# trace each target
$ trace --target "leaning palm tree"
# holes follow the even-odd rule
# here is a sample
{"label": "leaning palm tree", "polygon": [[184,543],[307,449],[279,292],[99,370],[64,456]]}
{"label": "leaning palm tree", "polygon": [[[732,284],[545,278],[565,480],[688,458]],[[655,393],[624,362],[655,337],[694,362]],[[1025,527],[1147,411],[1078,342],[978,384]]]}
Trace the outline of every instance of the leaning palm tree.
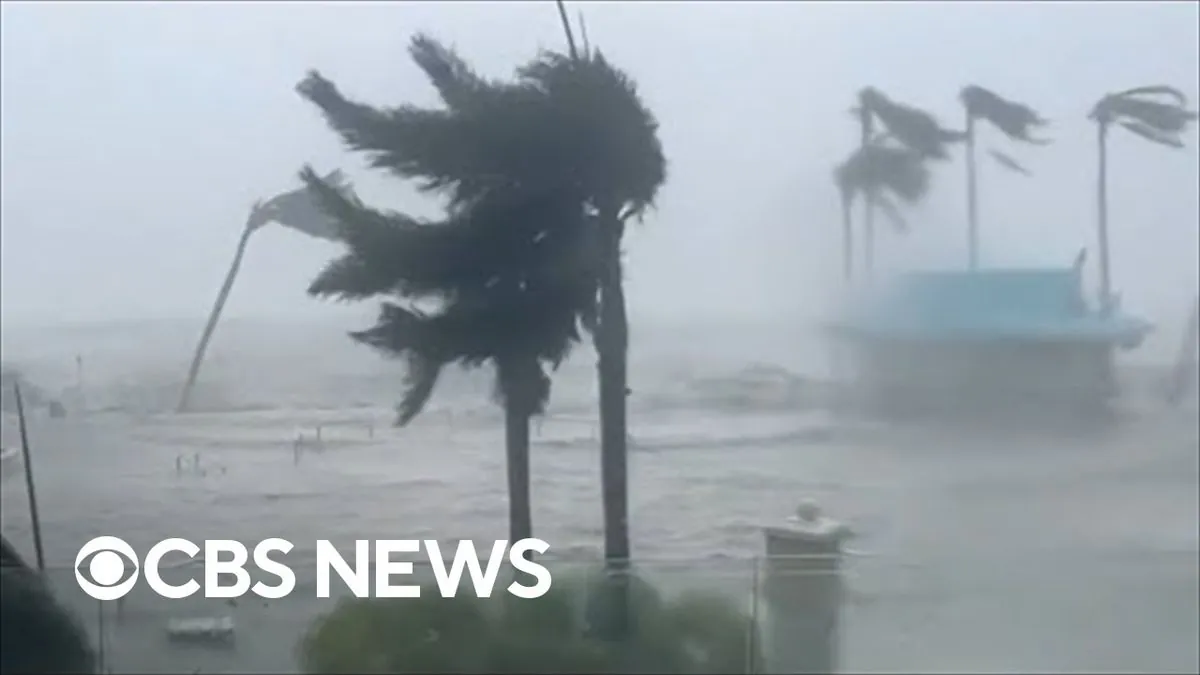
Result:
{"label": "leaning palm tree", "polygon": [[[859,92],[857,104],[851,111],[858,120],[860,129],[860,148],[864,148],[873,143],[878,132],[884,131],[892,142],[908,149],[922,160],[940,160],[948,158],[948,146],[963,139],[961,132],[944,129],[932,114],[911,106],[894,101],[874,87],[866,87]],[[874,238],[874,211],[877,205],[868,194],[864,200],[864,271],[869,274],[873,266]]]}
{"label": "leaning palm tree", "polygon": [[1098,166],[1097,198],[1098,202],[1097,222],[1100,265],[1100,305],[1107,311],[1112,303],[1110,261],[1108,238],[1107,176],[1107,143],[1109,128],[1116,123],[1148,141],[1173,148],[1184,148],[1181,136],[1189,123],[1197,120],[1197,112],[1188,110],[1186,96],[1174,87],[1160,85],[1140,87],[1104,96],[1092,109],[1089,118],[1097,124]]}
{"label": "leaning palm tree", "polygon": [[[979,263],[979,239],[976,149],[977,129],[976,122],[980,120],[987,121],[1012,140],[1037,145],[1045,145],[1048,141],[1031,137],[1032,128],[1046,125],[1046,120],[1029,106],[1006,99],[977,85],[969,85],[960,91],[960,100],[964,107],[966,116],[965,142],[966,148],[968,223],[968,251],[969,269],[976,270]],[[1008,155],[991,149],[990,154],[1002,167],[1024,175],[1030,175],[1029,171]]]}
{"label": "leaning palm tree", "polygon": [[[304,188],[280,194],[266,201],[254,204],[243,228],[230,265],[213,305],[199,341],[193,355],[177,407],[177,412],[186,412],[209,344],[214,334],[224,307],[231,293],[252,235],[267,224],[274,222],[312,237],[329,240],[336,239],[336,234],[327,221],[313,206],[311,197]],[[325,180],[335,185],[345,185],[344,177],[340,171],[336,170],[326,176]]]}
{"label": "leaning palm tree", "polygon": [[[858,149],[834,170],[834,179],[841,198],[843,229],[843,273],[847,283],[853,279],[854,244],[852,216],[855,199],[859,198],[882,211],[897,231],[906,232],[909,227],[897,203],[913,204],[924,198],[928,191],[930,174],[929,169],[919,154],[907,148],[887,144],[882,138]],[[871,246],[873,242],[867,241],[863,246]]]}

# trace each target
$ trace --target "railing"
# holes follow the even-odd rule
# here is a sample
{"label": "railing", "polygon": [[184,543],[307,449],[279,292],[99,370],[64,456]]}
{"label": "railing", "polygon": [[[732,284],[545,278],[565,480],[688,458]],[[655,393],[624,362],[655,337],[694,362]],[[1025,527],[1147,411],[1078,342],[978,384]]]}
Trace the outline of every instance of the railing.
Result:
{"label": "railing", "polygon": [[[633,571],[669,598],[692,589],[720,593],[753,619],[753,631],[765,641],[766,662],[747,663],[743,672],[797,672],[800,667],[777,662],[787,648],[772,628],[788,610],[779,599],[792,574],[813,577],[806,582],[838,589],[833,631],[826,636],[837,655],[837,669],[846,672],[1196,672],[1200,661],[1200,590],[1197,551],[1028,550],[965,554],[950,560],[901,561],[882,556],[847,553],[838,572],[788,572],[778,559],[657,560],[637,562]],[[200,598],[168,600],[154,596],[142,579],[124,600],[99,603],[83,595],[70,568],[47,573],[61,600],[76,612],[95,642],[106,673],[297,672],[297,645],[316,618],[333,610],[339,598],[316,599],[314,577],[303,578],[303,563],[294,565],[300,583],[287,599],[266,600],[250,595],[234,601]],[[230,641],[186,642],[171,639],[167,629],[173,619],[230,617],[234,627]],[[545,562],[558,581],[596,573],[595,562]],[[202,576],[198,564],[164,570],[164,579],[173,584]],[[346,587],[335,575],[331,583],[335,595]],[[418,570],[416,576],[432,580],[429,570]]]}

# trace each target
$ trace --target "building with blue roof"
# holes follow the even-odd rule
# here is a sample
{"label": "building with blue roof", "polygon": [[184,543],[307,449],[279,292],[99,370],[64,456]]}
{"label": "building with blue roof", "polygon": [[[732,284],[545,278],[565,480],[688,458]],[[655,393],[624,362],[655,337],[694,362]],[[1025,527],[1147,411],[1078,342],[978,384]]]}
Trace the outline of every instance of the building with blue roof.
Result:
{"label": "building with blue roof", "polygon": [[914,404],[952,401],[962,403],[983,399],[990,407],[1002,401],[1030,403],[1040,406],[1049,403],[1090,406],[1106,403],[1116,391],[1112,368],[1115,351],[1137,347],[1152,328],[1149,323],[1122,313],[1115,303],[1095,308],[1086,301],[1078,268],[1043,268],[904,273],[881,291],[854,304],[832,324],[840,345],[851,351],[852,377],[876,402]]}

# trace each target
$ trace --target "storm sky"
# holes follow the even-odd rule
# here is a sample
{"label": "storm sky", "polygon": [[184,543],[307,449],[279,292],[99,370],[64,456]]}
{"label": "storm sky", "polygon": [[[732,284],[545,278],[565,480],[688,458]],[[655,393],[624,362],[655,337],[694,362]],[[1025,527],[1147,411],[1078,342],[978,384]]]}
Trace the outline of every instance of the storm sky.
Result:
{"label": "storm sky", "polygon": [[[637,316],[730,318],[812,315],[839,281],[839,214],[830,168],[855,147],[857,131],[848,111],[856,91],[871,84],[898,100],[935,111],[947,126],[962,126],[958,89],[972,82],[1033,106],[1052,121],[1050,147],[1016,147],[988,128],[980,145],[1017,156],[1036,175],[1021,178],[982,158],[980,199],[984,262],[993,266],[1069,265],[1082,246],[1094,247],[1096,147],[1087,111],[1106,92],[1150,84],[1171,84],[1197,98],[1197,3],[570,3],[585,14],[590,41],[631,74],[660,121],[670,176],[655,211],[627,237],[631,313]],[[297,185],[296,171],[309,161],[321,172],[343,167],[369,202],[433,216],[437,204],[347,152],[293,85],[311,68],[318,69],[351,96],[375,103],[434,102],[434,94],[405,54],[409,36],[423,30],[452,45],[486,75],[503,76],[542,48],[561,49],[564,41],[553,2],[467,3],[3,3],[2,309],[4,321],[75,321],[202,317],[211,305],[251,202]],[[1185,151],[1165,149],[1118,130],[1111,141],[1111,229],[1114,281],[1127,307],[1152,316],[1183,312],[1197,285],[1198,168],[1195,130]],[[227,316],[316,317],[352,311],[305,297],[305,285],[338,247],[279,228],[256,234]],[[911,214],[912,233],[881,236],[878,257],[885,268],[956,267],[965,264],[965,173],[960,152],[936,169],[931,197]],[[1095,250],[1087,271],[1095,286]]]}

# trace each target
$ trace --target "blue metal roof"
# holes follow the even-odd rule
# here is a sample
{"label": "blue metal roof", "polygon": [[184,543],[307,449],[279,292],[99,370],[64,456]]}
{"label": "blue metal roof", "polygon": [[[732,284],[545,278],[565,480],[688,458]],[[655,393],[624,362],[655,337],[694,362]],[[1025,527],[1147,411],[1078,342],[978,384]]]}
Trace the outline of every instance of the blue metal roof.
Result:
{"label": "blue metal roof", "polygon": [[1042,340],[1059,339],[1116,342],[1132,346],[1140,342],[1151,327],[1147,322],[1112,311],[1104,315],[1086,305],[1076,269],[1051,269],[921,272],[904,275],[881,294],[849,313],[839,326],[852,332],[880,337],[927,339],[963,339],[1020,338]]}

